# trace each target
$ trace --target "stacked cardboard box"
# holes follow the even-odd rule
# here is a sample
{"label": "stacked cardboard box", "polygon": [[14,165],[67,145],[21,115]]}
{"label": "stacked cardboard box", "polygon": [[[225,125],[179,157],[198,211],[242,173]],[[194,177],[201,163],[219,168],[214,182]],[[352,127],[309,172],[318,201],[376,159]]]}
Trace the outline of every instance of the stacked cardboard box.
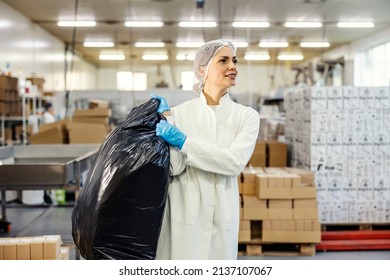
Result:
{"label": "stacked cardboard box", "polygon": [[30,138],[30,142],[33,144],[64,144],[69,143],[67,126],[69,121],[70,120],[66,119],[64,120],[60,120],[53,123],[48,124],[44,124],[39,127],[39,132],[31,135]]}
{"label": "stacked cardboard box", "polygon": [[94,107],[96,108],[85,110],[75,110],[71,123],[68,123],[67,127],[69,132],[69,141],[71,144],[76,143],[102,143],[109,132],[109,127],[108,125],[111,114],[111,109],[104,107]]}
{"label": "stacked cardboard box", "polygon": [[18,89],[18,80],[17,78],[4,75],[0,75],[0,115],[9,116],[20,116],[21,110],[21,106],[19,98]]}
{"label": "stacked cardboard box", "polygon": [[286,127],[285,133],[291,156],[291,165],[300,168],[312,170],[315,175],[320,221],[327,224],[336,223],[390,223],[390,90],[389,86],[381,87],[365,87],[341,86],[339,87],[299,87],[287,89],[285,93]]}
{"label": "stacked cardboard box", "polygon": [[259,167],[282,167],[286,166],[287,162],[287,144],[282,142],[271,140],[266,141],[257,141],[254,151],[248,163],[248,166]]}
{"label": "stacked cardboard box", "polygon": [[239,181],[240,189],[242,196],[241,221],[239,239],[242,242],[251,240],[254,235],[251,229],[251,221],[262,221],[261,238],[262,242],[306,243],[318,243],[321,239],[321,233],[320,224],[318,220],[318,213],[316,195],[316,188],[314,184],[314,175],[309,171],[292,168],[260,168],[252,169],[248,168],[244,170]]}
{"label": "stacked cardboard box", "polygon": [[46,236],[27,237],[7,238],[0,238],[0,260],[58,260],[63,259],[63,255],[61,252],[62,238],[58,235],[48,235]]}

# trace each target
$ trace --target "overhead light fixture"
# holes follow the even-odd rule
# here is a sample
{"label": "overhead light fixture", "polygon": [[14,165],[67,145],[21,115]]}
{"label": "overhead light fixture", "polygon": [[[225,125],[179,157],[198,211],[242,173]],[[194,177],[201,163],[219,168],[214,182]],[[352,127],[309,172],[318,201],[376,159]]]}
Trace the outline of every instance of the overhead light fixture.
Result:
{"label": "overhead light fixture", "polygon": [[58,21],[57,24],[58,26],[63,27],[92,27],[96,26],[96,21]]}
{"label": "overhead light fixture", "polygon": [[150,54],[148,55],[143,55],[142,58],[144,60],[168,60],[168,55],[164,54]]}
{"label": "overhead light fixture", "polygon": [[177,42],[176,45],[176,47],[183,48],[197,48],[203,45],[205,43],[203,42]]}
{"label": "overhead light fixture", "polygon": [[176,57],[177,60],[184,61],[188,61],[192,60],[191,61],[195,59],[195,54],[178,54]]}
{"label": "overhead light fixture", "polygon": [[125,59],[125,55],[121,54],[101,54],[99,57],[100,60],[123,60]]}
{"label": "overhead light fixture", "polygon": [[285,27],[292,28],[318,28],[322,27],[322,23],[320,22],[285,22],[284,25]]}
{"label": "overhead light fixture", "polygon": [[216,22],[211,22],[201,21],[203,22],[195,21],[182,21],[184,22],[179,22],[179,26],[181,27],[185,27],[204,28],[210,28],[218,26]]}
{"label": "overhead light fixture", "polygon": [[306,48],[326,48],[330,46],[329,42],[301,42],[300,45],[301,47]]}
{"label": "overhead light fixture", "polygon": [[248,53],[244,55],[244,59],[248,61],[266,61],[270,59],[270,55],[267,53]]}
{"label": "overhead light fixture", "polygon": [[259,47],[266,48],[284,48],[289,46],[289,43],[284,41],[260,41],[259,43]]}
{"label": "overhead light fixture", "polygon": [[342,28],[371,28],[375,26],[373,22],[338,22],[337,25],[337,27]]}
{"label": "overhead light fixture", "polygon": [[270,26],[270,23],[268,22],[233,22],[232,25],[233,27],[240,28],[265,28]]}
{"label": "overhead light fixture", "polygon": [[161,27],[165,24],[163,22],[159,21],[126,21],[125,24],[126,27]]}
{"label": "overhead light fixture", "polygon": [[165,43],[163,42],[135,42],[135,47],[139,47],[140,49],[140,47],[149,48],[160,48],[165,46]]}
{"label": "overhead light fixture", "polygon": [[232,42],[236,48],[244,48],[248,47],[249,44],[247,42],[243,41],[232,41]]}
{"label": "overhead light fixture", "polygon": [[291,54],[286,53],[282,53],[280,54],[279,54],[277,58],[279,59],[277,60],[294,60],[296,61],[303,60],[303,58],[304,58],[302,54],[295,54],[291,53]]}
{"label": "overhead light fixture", "polygon": [[114,42],[95,42],[92,41],[88,42],[84,42],[83,46],[86,47],[112,47],[114,46]]}

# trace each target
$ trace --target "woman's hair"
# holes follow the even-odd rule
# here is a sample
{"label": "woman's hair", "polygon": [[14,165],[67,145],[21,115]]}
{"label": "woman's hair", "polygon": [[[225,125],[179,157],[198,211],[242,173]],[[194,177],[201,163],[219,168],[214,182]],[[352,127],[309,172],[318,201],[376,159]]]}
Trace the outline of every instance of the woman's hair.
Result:
{"label": "woman's hair", "polygon": [[201,46],[197,51],[195,55],[194,64],[194,78],[193,91],[198,95],[203,89],[209,66],[215,55],[221,48],[226,47],[230,47],[236,54],[236,48],[232,42],[227,40],[221,39],[213,40],[206,43]]}
{"label": "woman's hair", "polygon": [[52,107],[52,103],[48,102],[49,103],[45,103],[44,107],[45,111],[47,111]]}

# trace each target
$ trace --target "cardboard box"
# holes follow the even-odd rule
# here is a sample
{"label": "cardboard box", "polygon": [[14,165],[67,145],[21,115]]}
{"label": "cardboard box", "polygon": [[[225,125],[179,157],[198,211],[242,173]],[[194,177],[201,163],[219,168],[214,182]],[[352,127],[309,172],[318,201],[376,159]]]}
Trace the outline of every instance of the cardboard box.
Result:
{"label": "cardboard box", "polygon": [[315,185],[308,185],[304,186],[302,185],[300,186],[299,186],[291,188],[291,197],[295,199],[303,199],[307,198],[308,199],[317,197],[317,191]]}
{"label": "cardboard box", "polygon": [[18,240],[13,238],[8,238],[4,244],[3,242],[3,256],[4,260],[17,260],[17,244]]}
{"label": "cardboard box", "polygon": [[0,260],[3,260],[4,258],[4,248],[3,250],[4,246],[4,242],[5,243],[7,239],[5,238],[0,238]]}
{"label": "cardboard box", "polygon": [[271,209],[292,209],[293,207],[293,201],[290,199],[269,199],[268,202],[268,208]]}
{"label": "cardboard box", "polygon": [[294,209],[305,208],[316,208],[317,206],[317,200],[314,198],[305,198],[301,199],[294,199],[293,202],[293,207]]}
{"label": "cardboard box", "polygon": [[33,237],[30,243],[30,248],[31,260],[43,260],[43,244],[45,240],[45,238],[41,236],[39,237]]}
{"label": "cardboard box", "polygon": [[107,117],[98,117],[94,118],[88,117],[74,117],[73,119],[72,117],[72,122],[75,123],[88,123],[103,124],[108,125],[109,123],[109,118]]}
{"label": "cardboard box", "polygon": [[61,258],[61,250],[62,240],[60,236],[58,235],[53,235],[49,236],[44,236],[45,238],[43,244],[43,259],[48,260],[62,259]]}
{"label": "cardboard box", "polygon": [[267,201],[258,199],[256,196],[248,195],[243,195],[243,203],[242,214],[243,212],[242,218],[245,220],[262,220],[267,219]]}
{"label": "cardboard box", "polygon": [[292,198],[291,193],[291,188],[287,188],[281,187],[283,188],[279,188],[273,187],[275,188],[265,187],[259,187],[258,192],[258,198],[261,199],[290,199]]}
{"label": "cardboard box", "polygon": [[318,208],[316,207],[314,208],[294,208],[293,211],[293,218],[294,220],[305,219],[313,219],[317,220],[318,218]]}
{"label": "cardboard box", "polygon": [[248,163],[249,166],[266,167],[266,142],[262,141],[257,141],[252,155]]}
{"label": "cardboard box", "polygon": [[21,238],[17,244],[17,259],[20,260],[29,260],[31,259],[30,248],[30,239],[23,238],[22,240]]}
{"label": "cardboard box", "polygon": [[263,230],[262,235],[262,241],[265,242],[271,242],[292,243],[320,243],[321,241],[321,231],[291,231],[271,230]]}
{"label": "cardboard box", "polygon": [[241,242],[246,242],[251,241],[251,231],[249,230],[239,230],[238,241]]}
{"label": "cardboard box", "polygon": [[268,159],[267,166],[272,167],[285,167],[287,164],[287,144],[282,142],[274,141],[267,141],[267,147]]}
{"label": "cardboard box", "polygon": [[298,175],[300,178],[301,184],[308,185],[314,185],[314,173],[309,170],[294,168],[287,167],[283,169],[292,174]]}
{"label": "cardboard box", "polygon": [[30,142],[33,144],[62,144],[64,143],[64,139],[66,139],[63,132],[60,127],[55,126],[53,127],[45,130],[31,135],[30,138]]}
{"label": "cardboard box", "polygon": [[108,128],[106,125],[102,124],[75,123],[74,123],[68,123],[67,126],[69,134],[69,144],[82,143],[103,143],[104,140],[108,133]]}
{"label": "cardboard box", "polygon": [[268,209],[268,219],[271,220],[292,220],[293,218],[293,209],[278,209],[272,208],[274,209]]}
{"label": "cardboard box", "polygon": [[102,108],[96,107],[98,108],[90,109],[79,109],[75,110],[73,114],[73,118],[82,117],[94,117],[92,118],[99,117],[110,117],[111,115],[111,109],[107,108]]}

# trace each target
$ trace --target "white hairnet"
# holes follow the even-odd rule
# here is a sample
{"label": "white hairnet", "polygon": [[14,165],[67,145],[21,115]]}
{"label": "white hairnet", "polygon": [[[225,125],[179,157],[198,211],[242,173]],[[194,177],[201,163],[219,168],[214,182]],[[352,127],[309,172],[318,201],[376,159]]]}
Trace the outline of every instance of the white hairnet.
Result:
{"label": "white hairnet", "polygon": [[195,55],[194,64],[194,82],[193,89],[195,93],[199,94],[203,89],[205,81],[211,61],[212,61],[216,53],[223,47],[230,47],[236,54],[236,48],[233,43],[227,40],[221,39],[213,40],[206,43],[200,47],[197,51]]}

